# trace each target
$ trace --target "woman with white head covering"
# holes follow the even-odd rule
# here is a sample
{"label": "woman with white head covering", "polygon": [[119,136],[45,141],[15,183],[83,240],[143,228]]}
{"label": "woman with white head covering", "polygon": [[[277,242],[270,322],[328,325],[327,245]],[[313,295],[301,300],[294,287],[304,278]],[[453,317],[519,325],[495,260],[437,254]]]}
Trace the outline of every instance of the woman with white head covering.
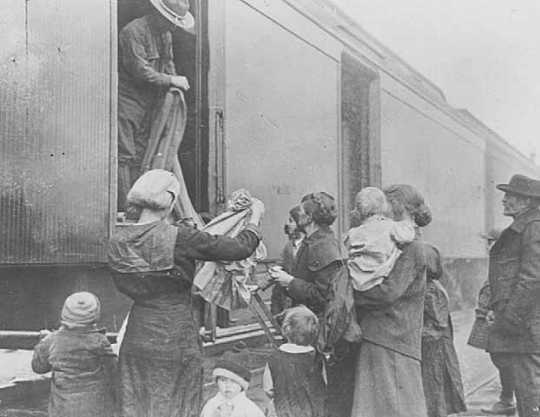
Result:
{"label": "woman with white head covering", "polygon": [[121,405],[123,417],[156,417],[160,416],[194,417],[199,415],[202,397],[202,354],[198,331],[199,326],[195,319],[191,304],[191,287],[195,271],[195,260],[215,261],[219,260],[228,261],[245,259],[254,252],[261,238],[257,227],[264,211],[264,205],[256,199],[251,207],[252,212],[248,227],[235,238],[211,235],[186,225],[173,225],[166,221],[181,187],[172,173],[162,170],[151,170],[141,176],[134,184],[127,197],[128,205],[137,207],[141,213],[137,223],[120,225],[110,242],[109,261],[116,287],[134,301],[119,355],[120,360]]}

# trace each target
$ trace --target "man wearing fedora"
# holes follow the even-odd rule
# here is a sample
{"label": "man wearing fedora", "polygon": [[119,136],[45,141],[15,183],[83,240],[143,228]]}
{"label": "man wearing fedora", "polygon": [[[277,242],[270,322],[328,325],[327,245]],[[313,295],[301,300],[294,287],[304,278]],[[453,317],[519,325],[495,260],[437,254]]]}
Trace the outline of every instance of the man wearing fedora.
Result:
{"label": "man wearing fedora", "polygon": [[190,86],[186,77],[177,75],[174,62],[171,31],[177,28],[192,32],[195,24],[194,18],[189,11],[189,0],[149,0],[153,7],[153,12],[129,22],[119,33],[118,59],[118,207],[120,211],[125,210],[125,199],[132,184],[138,176],[145,150],[152,116],[151,112],[158,100],[173,86],[187,91]]}
{"label": "man wearing fedora", "polygon": [[512,224],[504,230],[490,250],[489,271],[489,284],[491,292],[488,308],[494,312],[494,320],[488,331],[488,352],[504,359],[509,365],[514,378],[518,413],[520,417],[536,417],[540,416],[540,230],[540,181],[521,175],[514,175],[508,184],[500,184],[496,187],[505,193],[502,202],[505,215],[513,218]]}

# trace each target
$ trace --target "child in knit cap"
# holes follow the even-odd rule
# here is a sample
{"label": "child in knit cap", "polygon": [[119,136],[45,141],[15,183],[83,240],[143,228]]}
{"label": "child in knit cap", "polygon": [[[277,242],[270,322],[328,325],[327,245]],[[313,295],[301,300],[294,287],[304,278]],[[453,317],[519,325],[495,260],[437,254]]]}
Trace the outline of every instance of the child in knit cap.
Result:
{"label": "child in knit cap", "polygon": [[267,395],[273,399],[275,411],[278,417],[326,417],[325,402],[325,383],[323,377],[321,356],[317,354],[313,346],[317,337],[319,328],[317,316],[305,306],[301,305],[285,310],[282,328],[282,333],[288,342],[281,345],[268,361],[263,376],[263,388]]}
{"label": "child in knit cap", "polygon": [[385,216],[389,208],[383,191],[375,187],[365,187],[356,195],[356,213],[361,222],[359,226],[350,229],[346,239],[346,243],[349,253],[348,268],[353,287],[356,291],[366,291],[378,285],[388,276],[401,252],[398,246],[412,241],[415,236],[415,230],[411,221],[403,221],[397,222]]}
{"label": "child in knit cap", "polygon": [[206,403],[201,413],[201,417],[264,417],[264,414],[258,406],[245,395],[248,388],[251,375],[249,370],[241,365],[231,360],[219,360],[213,371],[213,376],[216,380],[218,388],[218,393]]}
{"label": "child in knit cap", "polygon": [[116,365],[116,359],[109,342],[104,334],[96,328],[96,324],[100,316],[100,302],[94,294],[87,292],[79,292],[71,295],[65,301],[61,315],[61,327],[43,338],[35,347],[32,362],[32,369],[38,373],[52,372],[49,406],[49,416],[61,417],[68,416],[86,417],[103,416],[108,417],[114,415],[114,373]]}

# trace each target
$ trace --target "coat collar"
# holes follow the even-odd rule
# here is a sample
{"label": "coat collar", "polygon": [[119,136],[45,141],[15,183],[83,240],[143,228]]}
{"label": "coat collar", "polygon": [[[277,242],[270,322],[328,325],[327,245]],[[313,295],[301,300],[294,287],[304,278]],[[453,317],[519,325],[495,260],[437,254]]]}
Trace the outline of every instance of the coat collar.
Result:
{"label": "coat collar", "polygon": [[522,233],[528,224],[533,221],[540,221],[540,209],[537,208],[533,208],[522,214],[516,217],[513,222],[508,228],[511,229],[518,233]]}
{"label": "coat collar", "polygon": [[320,226],[319,229],[318,229],[309,236],[305,238],[304,238],[303,242],[308,245],[325,238],[329,236],[334,236],[334,233],[332,229],[328,226]]}

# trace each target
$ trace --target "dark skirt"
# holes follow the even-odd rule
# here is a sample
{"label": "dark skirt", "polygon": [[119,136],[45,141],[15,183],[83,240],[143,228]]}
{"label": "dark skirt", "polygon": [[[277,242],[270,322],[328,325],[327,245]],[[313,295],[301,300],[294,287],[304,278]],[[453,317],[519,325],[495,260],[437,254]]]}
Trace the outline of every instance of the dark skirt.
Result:
{"label": "dark skirt", "polygon": [[200,358],[194,356],[186,357],[182,360],[169,360],[155,359],[128,354],[121,354],[119,362],[121,393],[121,409],[123,417],[198,417],[201,410],[203,374],[202,362]]}
{"label": "dark skirt", "polygon": [[444,337],[436,339],[432,337],[423,337],[422,342],[422,376],[427,408],[428,412],[428,417],[444,417],[448,415],[465,411],[466,409],[462,380],[457,355],[451,339]]}
{"label": "dark skirt", "polygon": [[421,365],[419,360],[413,358],[372,343],[364,341],[360,346],[356,368],[356,377],[352,417],[380,417],[384,416],[393,417],[427,417],[426,406],[422,386]]}

